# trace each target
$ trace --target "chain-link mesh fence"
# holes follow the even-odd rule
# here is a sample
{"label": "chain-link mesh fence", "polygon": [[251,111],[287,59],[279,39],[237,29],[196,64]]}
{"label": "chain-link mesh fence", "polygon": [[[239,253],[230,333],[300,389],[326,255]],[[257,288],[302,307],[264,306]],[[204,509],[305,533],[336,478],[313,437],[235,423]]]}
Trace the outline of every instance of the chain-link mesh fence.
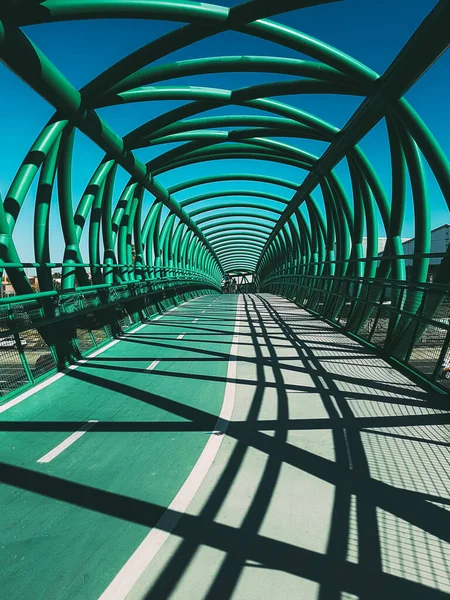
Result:
{"label": "chain-link mesh fence", "polygon": [[37,295],[36,299],[5,298],[0,300],[0,401],[27,386],[33,385],[38,379],[56,370],[58,363],[58,356],[52,336],[63,339],[67,344],[82,355],[88,354],[117,335],[130,329],[196,294],[208,291],[204,284],[187,281],[183,283],[178,282],[163,282],[113,286],[99,293],[95,290],[56,294],[44,297]]}
{"label": "chain-link mesh fence", "polygon": [[432,281],[432,277],[420,284],[404,281],[327,276],[309,276],[286,273],[273,276],[262,283],[261,290],[284,295],[309,310],[373,345],[387,358],[392,358],[439,386],[450,389],[450,287]]}

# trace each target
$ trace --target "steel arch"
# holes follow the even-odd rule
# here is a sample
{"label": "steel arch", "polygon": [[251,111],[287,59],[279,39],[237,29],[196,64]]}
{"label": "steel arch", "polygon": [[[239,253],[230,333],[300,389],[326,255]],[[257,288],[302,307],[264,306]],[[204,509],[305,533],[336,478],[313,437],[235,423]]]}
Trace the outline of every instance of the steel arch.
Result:
{"label": "steel arch", "polygon": [[[369,321],[387,320],[387,334],[379,343],[386,354],[409,365],[415,344],[426,328],[426,320],[439,314],[450,279],[450,250],[444,255],[430,282],[430,206],[425,173],[428,169],[450,208],[450,170],[448,160],[422,120],[403,96],[449,45],[449,4],[441,0],[382,76],[346,54],[306,34],[268,19],[280,9],[277,3],[254,1],[229,8],[186,1],[170,3],[154,0],[44,0],[38,3],[11,2],[0,8],[0,60],[56,109],[34,142],[0,206],[0,266],[5,270],[17,294],[39,308],[33,319],[60,365],[77,356],[75,325],[68,326],[63,342],[57,341],[55,324],[61,314],[50,299],[63,293],[70,299],[89,292],[107,323],[116,321],[109,307],[115,297],[120,307],[131,294],[130,314],[138,314],[151,293],[171,288],[219,290],[223,275],[249,264],[263,289],[287,296],[369,342],[379,338],[376,326],[366,335]],[[99,18],[163,19],[184,24],[163,37],[144,45],[77,90],[20,29],[25,25]],[[229,29],[273,43],[281,51],[288,47],[306,58],[302,59],[273,56],[231,56],[196,58],[172,62],[169,55]],[[187,102],[137,127],[121,139],[97,112],[101,107],[172,99]],[[361,105],[343,129],[285,102],[285,98],[313,93],[363,97]],[[279,164],[296,169],[303,180],[298,184],[270,174],[248,173],[212,174],[189,180],[183,179],[183,168],[229,160],[261,161],[267,169]],[[32,290],[13,234],[33,183],[37,181],[33,228],[34,258],[40,292]],[[72,185],[75,131],[86,136],[105,152],[73,211]],[[385,122],[392,175],[392,190],[389,197],[373,165],[357,144],[380,120]],[[290,76],[294,78],[230,90],[177,84],[181,77],[236,72]],[[50,221],[53,194],[57,197],[64,250],[59,262],[51,262]],[[415,248],[409,264],[403,253],[402,230],[409,187],[414,211]],[[326,143],[326,151],[319,157],[280,140],[280,136],[299,143],[306,138]],[[178,145],[144,164],[134,150],[174,143]],[[119,166],[129,174],[129,180],[118,196],[113,190]],[[334,167],[344,159],[351,183],[349,188],[340,180]],[[181,181],[166,189],[157,177],[169,171]],[[213,109],[238,106],[242,114],[204,115]],[[236,187],[236,182],[272,186],[267,192]],[[55,292],[52,271],[56,267],[62,271],[61,293]],[[381,256],[378,252],[378,228],[384,229],[387,240]],[[299,9],[329,0],[305,0],[294,4]],[[81,241],[88,238],[88,257],[83,257]],[[388,317],[382,316],[387,297],[390,304]],[[204,191],[219,183],[227,189]],[[293,6],[281,2],[281,11]],[[285,199],[279,190],[294,195]]]}

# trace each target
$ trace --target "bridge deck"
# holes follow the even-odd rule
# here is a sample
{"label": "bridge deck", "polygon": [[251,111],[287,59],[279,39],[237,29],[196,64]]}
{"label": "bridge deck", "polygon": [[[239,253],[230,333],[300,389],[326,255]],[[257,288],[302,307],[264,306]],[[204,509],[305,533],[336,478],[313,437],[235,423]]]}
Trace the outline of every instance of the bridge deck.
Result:
{"label": "bridge deck", "polygon": [[[204,598],[338,600],[393,598],[444,598],[450,590],[450,512],[448,404],[414,384],[369,351],[283,299],[267,296],[202,296],[131,333],[41,389],[1,406],[0,525],[0,597],[11,599],[169,598],[198,600]],[[222,430],[233,411],[225,436]]]}

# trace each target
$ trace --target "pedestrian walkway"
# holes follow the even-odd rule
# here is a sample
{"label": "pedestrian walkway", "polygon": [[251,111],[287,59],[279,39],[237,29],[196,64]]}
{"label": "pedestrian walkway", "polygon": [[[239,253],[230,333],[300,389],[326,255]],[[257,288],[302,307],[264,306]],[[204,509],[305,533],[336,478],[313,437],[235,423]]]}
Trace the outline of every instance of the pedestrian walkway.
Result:
{"label": "pedestrian walkway", "polygon": [[43,388],[0,407],[0,467],[2,516],[0,522],[0,599],[169,599],[306,600],[445,599],[450,591],[450,510],[448,400],[423,390],[369,351],[283,298],[263,294],[206,296],[189,302],[131,332]]}

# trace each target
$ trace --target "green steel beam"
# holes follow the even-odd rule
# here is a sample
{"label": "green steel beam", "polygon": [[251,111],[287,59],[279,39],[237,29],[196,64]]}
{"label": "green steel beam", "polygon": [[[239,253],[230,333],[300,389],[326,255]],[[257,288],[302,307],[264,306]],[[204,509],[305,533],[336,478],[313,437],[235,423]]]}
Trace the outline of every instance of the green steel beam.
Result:
{"label": "green steel beam", "polygon": [[[293,297],[332,322],[344,322],[348,330],[358,335],[377,312],[390,287],[391,309],[384,348],[389,355],[407,363],[415,343],[427,326],[417,316],[436,315],[450,278],[450,249],[434,275],[435,286],[426,290],[430,247],[430,205],[426,182],[428,168],[450,208],[450,165],[435,138],[402,96],[449,46],[450,4],[440,0],[383,76],[342,52],[302,32],[266,19],[272,14],[324,3],[320,0],[266,2],[253,0],[229,8],[187,1],[169,3],[157,0],[43,0],[37,4],[19,0],[0,5],[0,56],[4,63],[57,110],[39,135],[16,175],[4,202],[0,202],[0,257],[18,294],[32,292],[13,235],[24,201],[38,175],[34,220],[34,245],[40,288],[45,294],[53,291],[50,238],[50,219],[53,195],[57,199],[65,250],[62,262],[63,291],[73,295],[76,282],[83,287],[133,285],[148,280],[164,287],[167,276],[184,279],[186,271],[207,281],[220,281],[222,270],[253,264],[262,289]],[[181,27],[135,50],[77,91],[19,28],[25,25],[96,18],[158,19],[182,23]],[[194,44],[229,29],[270,42],[306,57],[302,59],[267,56],[229,56],[173,61],[166,60],[172,52],[189,51]],[[365,97],[343,130],[310,113],[275,99],[314,93]],[[187,101],[119,137],[97,113],[101,107],[159,100]],[[75,131],[79,130],[106,152],[95,170],[74,212],[71,181]],[[392,190],[389,198],[373,166],[357,144],[384,117],[386,124],[392,171]],[[294,77],[235,89],[156,84],[188,76],[255,72]],[[230,160],[261,161],[265,170],[277,163],[298,169],[298,183],[256,173],[212,173],[215,162]],[[403,255],[402,230],[409,189],[414,216],[415,252],[409,267]],[[208,176],[181,181],[167,189],[155,178],[170,171],[182,179],[183,168],[207,162]],[[320,158],[278,139],[319,140],[328,146]],[[231,181],[273,185],[295,193],[289,200],[272,192],[247,191]],[[177,145],[144,164],[132,151],[136,148],[150,148],[164,144]],[[116,200],[115,186],[117,167],[123,167],[131,177]],[[190,188],[220,184],[222,189],[175,199],[174,194],[189,193]],[[345,158],[351,187],[343,185],[333,168]],[[388,239],[381,260],[377,253],[379,222]],[[227,107],[239,107],[241,114],[203,115],[215,107],[224,112]],[[89,263],[82,260],[82,235],[88,238]],[[42,308],[49,319],[55,318],[55,307],[46,301]],[[318,187],[320,202],[310,194]]]}
{"label": "green steel beam", "polygon": [[[450,31],[447,25],[450,18],[450,4],[444,0],[441,0],[421,25],[380,79],[374,93],[364,101],[343,129],[338,138],[324,154],[316,164],[314,169],[300,187],[274,229],[267,243],[269,245],[283,225],[301,203],[307,194],[311,193],[320,182],[321,178],[327,174],[385,115],[389,109],[392,102],[403,96],[406,92],[440,56],[448,48],[450,41]],[[400,106],[405,101],[400,100]]]}

